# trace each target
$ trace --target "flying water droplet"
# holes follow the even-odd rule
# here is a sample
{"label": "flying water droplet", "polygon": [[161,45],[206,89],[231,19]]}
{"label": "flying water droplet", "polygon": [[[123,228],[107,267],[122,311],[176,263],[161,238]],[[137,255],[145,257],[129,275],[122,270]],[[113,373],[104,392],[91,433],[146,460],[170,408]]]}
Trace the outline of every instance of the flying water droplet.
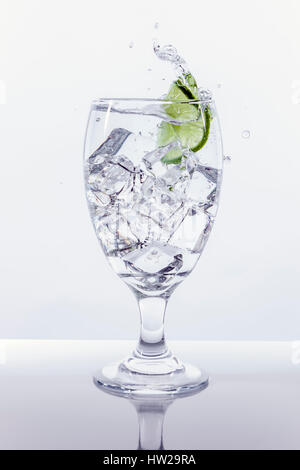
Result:
{"label": "flying water droplet", "polygon": [[159,23],[157,21],[154,25],[154,29],[156,29],[156,31],[159,27]]}
{"label": "flying water droplet", "polygon": [[231,156],[227,155],[225,156],[224,154],[223,159],[225,161],[229,161],[230,163],[231,159]]}
{"label": "flying water droplet", "polygon": [[247,139],[251,138],[250,137],[250,131],[248,130],[243,130],[242,134],[242,138]]}
{"label": "flying water droplet", "polygon": [[129,46],[129,48],[133,48],[134,44],[134,42],[132,41],[130,41]]}

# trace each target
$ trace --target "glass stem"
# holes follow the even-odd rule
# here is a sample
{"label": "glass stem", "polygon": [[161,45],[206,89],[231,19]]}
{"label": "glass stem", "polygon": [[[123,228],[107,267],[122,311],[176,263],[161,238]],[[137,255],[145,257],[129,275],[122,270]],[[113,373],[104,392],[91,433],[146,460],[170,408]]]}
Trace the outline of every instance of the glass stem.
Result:
{"label": "glass stem", "polygon": [[152,358],[165,355],[168,351],[164,335],[164,320],[167,303],[167,299],[160,297],[139,297],[138,300],[141,324],[140,325],[140,336],[136,351],[136,354],[141,357],[152,357]]}

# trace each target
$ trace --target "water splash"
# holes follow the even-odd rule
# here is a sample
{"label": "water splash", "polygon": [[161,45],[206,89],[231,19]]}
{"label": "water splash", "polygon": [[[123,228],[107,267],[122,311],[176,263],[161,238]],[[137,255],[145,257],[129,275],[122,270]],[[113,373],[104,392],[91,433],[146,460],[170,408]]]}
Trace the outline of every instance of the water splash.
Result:
{"label": "water splash", "polygon": [[194,95],[205,101],[209,101],[212,96],[210,90],[197,86],[196,82],[186,62],[173,45],[169,44],[163,46],[159,44],[156,38],[153,42],[153,49],[155,54],[157,58],[163,61],[171,64],[175,70],[176,76],[188,89],[192,89]]}
{"label": "water splash", "polygon": [[154,52],[157,57],[158,58],[163,61],[169,62],[175,65],[176,69],[179,69],[179,74],[185,73],[189,73],[189,70],[185,61],[178,53],[176,48],[172,45],[168,44],[168,45],[161,46],[157,41],[158,40],[154,40],[153,43],[153,48]]}

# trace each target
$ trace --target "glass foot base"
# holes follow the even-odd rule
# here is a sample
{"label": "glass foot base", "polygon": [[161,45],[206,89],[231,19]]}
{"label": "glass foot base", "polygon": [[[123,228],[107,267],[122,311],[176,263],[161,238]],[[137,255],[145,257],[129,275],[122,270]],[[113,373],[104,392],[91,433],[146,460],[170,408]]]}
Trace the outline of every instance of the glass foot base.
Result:
{"label": "glass foot base", "polygon": [[209,382],[208,375],[194,366],[182,363],[174,356],[169,352],[165,356],[156,358],[151,358],[139,356],[134,354],[120,363],[105,366],[94,378],[94,383],[104,391],[115,395],[140,398],[145,397],[175,397],[191,395],[200,391],[207,387]]}

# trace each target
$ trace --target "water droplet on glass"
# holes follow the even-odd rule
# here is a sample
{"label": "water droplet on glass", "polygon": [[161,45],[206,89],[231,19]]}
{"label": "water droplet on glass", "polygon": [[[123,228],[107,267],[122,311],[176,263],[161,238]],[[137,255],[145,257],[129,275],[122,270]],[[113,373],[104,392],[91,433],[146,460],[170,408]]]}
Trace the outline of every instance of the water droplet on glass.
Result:
{"label": "water droplet on glass", "polygon": [[129,48],[133,48],[134,44],[134,42],[132,41],[130,41],[129,46]]}
{"label": "water droplet on glass", "polygon": [[244,130],[242,133],[242,138],[246,139],[250,138],[250,131],[248,130]]}

